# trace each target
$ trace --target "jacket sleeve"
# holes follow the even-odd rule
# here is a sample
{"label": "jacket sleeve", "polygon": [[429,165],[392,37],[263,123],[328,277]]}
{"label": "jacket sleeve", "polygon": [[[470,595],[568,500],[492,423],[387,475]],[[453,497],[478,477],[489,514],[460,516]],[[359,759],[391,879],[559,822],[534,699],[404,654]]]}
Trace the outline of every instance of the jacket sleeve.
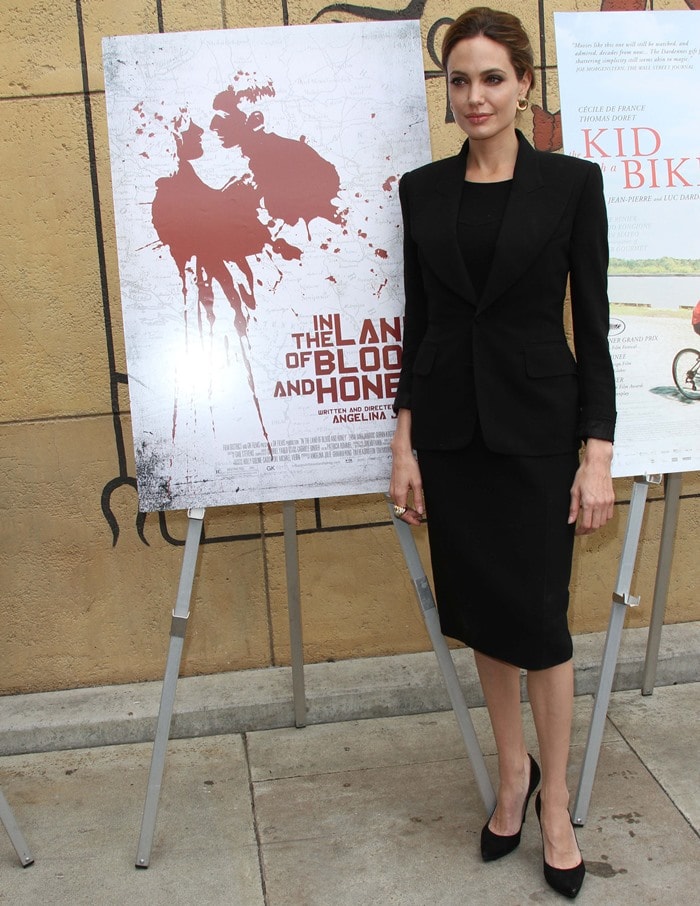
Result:
{"label": "jacket sleeve", "polygon": [[410,174],[406,174],[400,179],[399,192],[403,221],[403,238],[405,311],[403,336],[402,366],[396,395],[393,405],[394,413],[402,408],[410,409],[413,368],[416,354],[427,328],[427,304],[424,289],[418,250],[411,233],[411,222],[407,180]]}
{"label": "jacket sleeve", "polygon": [[607,289],[608,250],[607,219],[601,170],[597,165],[590,165],[579,199],[572,230],[570,252],[570,286],[575,349],[579,379],[580,405],[578,435],[585,440],[590,437],[613,441],[616,417],[615,404],[615,377],[608,344],[609,308]]}

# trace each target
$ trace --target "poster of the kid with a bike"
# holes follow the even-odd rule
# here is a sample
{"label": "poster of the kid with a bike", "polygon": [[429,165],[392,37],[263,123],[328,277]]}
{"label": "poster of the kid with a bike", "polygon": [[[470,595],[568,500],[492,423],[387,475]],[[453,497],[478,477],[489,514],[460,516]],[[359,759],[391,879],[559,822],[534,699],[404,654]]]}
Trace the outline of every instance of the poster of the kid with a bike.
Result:
{"label": "poster of the kid with a bike", "polygon": [[609,341],[616,374],[618,424],[613,471],[616,476],[698,470],[700,462],[700,232],[697,228],[700,203],[700,107],[691,100],[700,82],[700,17],[689,11],[642,12],[634,13],[555,13],[564,153],[596,161],[603,172],[610,230],[609,298],[611,311]]}

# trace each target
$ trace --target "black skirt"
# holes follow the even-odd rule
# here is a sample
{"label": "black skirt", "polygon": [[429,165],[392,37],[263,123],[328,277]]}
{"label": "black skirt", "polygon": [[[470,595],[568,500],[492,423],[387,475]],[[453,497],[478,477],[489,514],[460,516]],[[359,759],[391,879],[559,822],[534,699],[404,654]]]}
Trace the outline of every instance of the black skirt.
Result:
{"label": "black skirt", "polygon": [[435,595],[443,634],[492,657],[526,669],[544,669],[568,661],[572,655],[572,643],[567,620],[574,527],[567,524],[571,486],[579,462],[577,453],[541,457],[500,455],[487,450],[479,430],[469,447],[454,451],[417,451],[424,488]]}

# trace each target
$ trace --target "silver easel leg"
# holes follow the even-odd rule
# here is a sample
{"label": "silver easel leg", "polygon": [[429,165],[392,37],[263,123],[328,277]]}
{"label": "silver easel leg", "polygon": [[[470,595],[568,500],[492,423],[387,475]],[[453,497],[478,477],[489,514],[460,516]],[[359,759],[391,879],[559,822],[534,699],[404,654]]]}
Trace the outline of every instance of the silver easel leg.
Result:
{"label": "silver easel leg", "polygon": [[285,546],[285,554],[291,653],[294,710],[296,727],[301,728],[306,726],[306,709],[301,614],[301,608],[296,513],[296,505],[294,501],[285,501],[283,505],[283,522]]}
{"label": "silver easel leg", "polygon": [[597,766],[621,639],[623,625],[628,607],[638,605],[640,599],[630,596],[630,591],[649,482],[659,483],[660,476],[635,477],[615,589],[612,598],[612,607],[597,689],[572,819],[574,824],[583,825],[586,820],[594,778]]}
{"label": "silver easel leg", "polygon": [[1,790],[0,792],[0,822],[4,826],[12,844],[23,867],[27,867],[33,863],[34,859],[18,826],[9,805],[6,800]]}
{"label": "silver easel leg", "polygon": [[642,695],[651,695],[654,689],[662,629],[664,620],[673,553],[674,538],[677,526],[682,479],[682,473],[671,473],[666,476],[664,512],[651,616],[642,685]]}
{"label": "silver easel leg", "polygon": [[440,628],[439,619],[431,589],[421,563],[409,525],[394,516],[392,501],[387,495],[389,509],[415,589],[428,632],[443,676],[447,687],[448,695],[464,740],[476,782],[488,816],[494,811],[496,804],[496,796],[493,789],[454,664],[448,647]]}
{"label": "silver easel leg", "polygon": [[176,603],[172,618],[169,647],[147,789],[136,863],[136,868],[147,868],[149,864],[169,733],[175,698],[176,688],[187,623],[195,570],[205,511],[202,507],[188,510],[188,527]]}

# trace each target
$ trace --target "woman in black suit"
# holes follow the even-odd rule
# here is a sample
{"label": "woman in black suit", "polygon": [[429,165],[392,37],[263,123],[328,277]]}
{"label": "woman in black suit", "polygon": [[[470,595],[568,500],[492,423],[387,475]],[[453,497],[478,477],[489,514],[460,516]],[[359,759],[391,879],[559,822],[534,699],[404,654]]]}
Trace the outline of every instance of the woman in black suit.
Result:
{"label": "woman in black suit", "polygon": [[[581,887],[585,869],[570,820],[566,779],[573,700],[572,644],[566,616],[574,533],[592,533],[612,517],[614,499],[610,471],[615,415],[614,375],[608,349],[607,224],[600,169],[588,161],[535,151],[515,127],[516,111],[526,109],[534,75],[532,49],[519,19],[506,13],[476,7],[459,17],[446,33],[442,57],[454,119],[468,138],[458,155],[406,174],[399,185],[404,221],[406,310],[402,370],[397,394],[391,494],[399,516],[416,525],[427,508],[432,567],[442,631],[473,648],[497,744],[500,781],[496,809],[481,832],[482,857],[488,861],[505,855],[517,847],[530,796],[543,780],[535,803],[542,828],[545,879],[559,892],[573,898]],[[526,669],[542,767],[526,752],[521,719],[519,672]],[[568,346],[562,318],[568,280],[570,286],[575,357]]]}

